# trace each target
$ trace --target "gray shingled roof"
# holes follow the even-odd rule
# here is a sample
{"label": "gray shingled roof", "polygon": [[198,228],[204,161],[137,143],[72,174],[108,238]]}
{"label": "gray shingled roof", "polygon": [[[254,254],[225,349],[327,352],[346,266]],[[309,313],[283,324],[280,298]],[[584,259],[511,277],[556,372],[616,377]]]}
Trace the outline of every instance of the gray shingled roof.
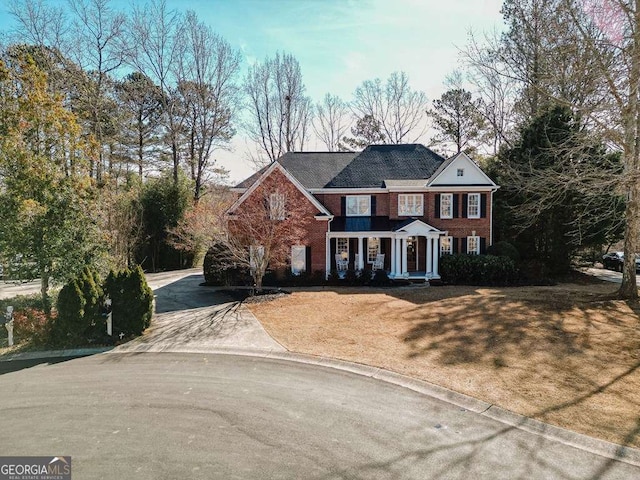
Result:
{"label": "gray shingled roof", "polygon": [[[394,180],[411,180],[428,179],[445,160],[429,149],[419,144],[406,144],[404,145],[371,145],[360,153],[328,152],[290,152],[277,159],[279,163],[307,189],[324,188],[376,188],[385,186],[385,181]],[[264,168],[236,186],[236,188],[249,188],[264,171]]]}
{"label": "gray shingled roof", "polygon": [[306,189],[317,188],[324,188],[351,163],[358,154],[357,152],[288,152],[277,161],[302,184]]}
{"label": "gray shingled roof", "polygon": [[326,187],[345,188],[351,187],[360,188],[368,188],[384,187],[384,180],[429,179],[445,159],[421,144],[406,144],[404,145],[371,145],[362,152],[344,169],[328,183]]}

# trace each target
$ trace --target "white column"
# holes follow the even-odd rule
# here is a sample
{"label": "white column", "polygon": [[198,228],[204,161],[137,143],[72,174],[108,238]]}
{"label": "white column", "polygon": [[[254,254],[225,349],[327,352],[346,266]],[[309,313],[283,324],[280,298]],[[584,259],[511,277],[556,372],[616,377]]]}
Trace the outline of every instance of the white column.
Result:
{"label": "white column", "polygon": [[363,241],[363,237],[358,237],[358,248],[359,260],[357,268],[360,270],[364,270],[364,262]]}
{"label": "white column", "polygon": [[396,239],[392,237],[390,240],[391,245],[390,260],[391,270],[390,275],[391,277],[395,276],[396,272],[396,260],[395,256],[396,248],[395,249],[396,243]]}
{"label": "white column", "polygon": [[433,276],[435,277],[439,277],[439,272],[438,268],[440,252],[439,237],[434,239],[434,246],[433,267]]}
{"label": "white column", "polygon": [[407,239],[408,238],[404,237],[401,240],[401,247],[402,267],[402,272],[400,273],[404,274],[407,273]]}
{"label": "white column", "polygon": [[428,276],[432,271],[433,264],[432,261],[433,249],[432,238],[428,237],[426,239],[427,248],[426,257],[426,275]]}

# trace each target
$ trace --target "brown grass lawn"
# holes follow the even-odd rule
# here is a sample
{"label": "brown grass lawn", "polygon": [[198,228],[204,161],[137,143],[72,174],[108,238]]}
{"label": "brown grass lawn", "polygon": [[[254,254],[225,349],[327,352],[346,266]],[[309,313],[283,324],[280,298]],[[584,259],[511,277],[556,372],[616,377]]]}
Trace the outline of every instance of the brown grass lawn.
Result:
{"label": "brown grass lawn", "polygon": [[269,302],[252,304],[250,308],[273,337],[291,351],[343,359],[380,367],[421,379],[467,394],[518,413],[617,443],[640,447],[640,309],[613,297],[615,284],[599,283],[565,284],[547,287],[491,288],[461,287],[408,287],[388,289],[324,288],[301,290]]}

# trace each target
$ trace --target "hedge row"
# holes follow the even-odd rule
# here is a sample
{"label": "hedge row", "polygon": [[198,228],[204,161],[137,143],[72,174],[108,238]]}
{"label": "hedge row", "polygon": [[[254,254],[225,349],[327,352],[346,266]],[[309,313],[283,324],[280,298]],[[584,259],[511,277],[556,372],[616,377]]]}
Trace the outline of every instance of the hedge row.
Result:
{"label": "hedge row", "polygon": [[506,286],[518,284],[520,279],[518,267],[512,258],[505,256],[456,254],[457,255],[446,255],[440,258],[440,263],[439,272],[444,283],[452,284],[480,285],[495,286]]}
{"label": "hedge row", "polygon": [[[56,305],[57,315],[52,322],[51,335],[51,343],[63,346],[72,346],[96,343],[110,343],[122,337],[128,337],[139,335],[150,325],[153,309],[153,292],[147,284],[142,268],[138,267],[132,270],[128,269],[120,272],[111,272],[103,284],[95,271],[85,268],[81,275],[67,283],[60,291]],[[112,338],[106,335],[107,299],[111,301],[110,310],[112,314]]]}

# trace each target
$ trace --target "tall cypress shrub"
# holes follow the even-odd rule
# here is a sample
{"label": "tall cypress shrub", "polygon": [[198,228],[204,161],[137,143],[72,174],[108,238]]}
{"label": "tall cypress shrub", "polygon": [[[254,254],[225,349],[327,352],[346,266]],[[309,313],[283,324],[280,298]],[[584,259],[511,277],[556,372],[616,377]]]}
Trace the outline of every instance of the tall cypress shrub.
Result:
{"label": "tall cypress shrub", "polygon": [[105,282],[105,292],[111,300],[112,316],[114,335],[118,335],[121,333],[125,336],[140,335],[150,324],[153,311],[153,293],[147,282],[141,267],[137,265],[136,269],[117,272],[111,271]]}

